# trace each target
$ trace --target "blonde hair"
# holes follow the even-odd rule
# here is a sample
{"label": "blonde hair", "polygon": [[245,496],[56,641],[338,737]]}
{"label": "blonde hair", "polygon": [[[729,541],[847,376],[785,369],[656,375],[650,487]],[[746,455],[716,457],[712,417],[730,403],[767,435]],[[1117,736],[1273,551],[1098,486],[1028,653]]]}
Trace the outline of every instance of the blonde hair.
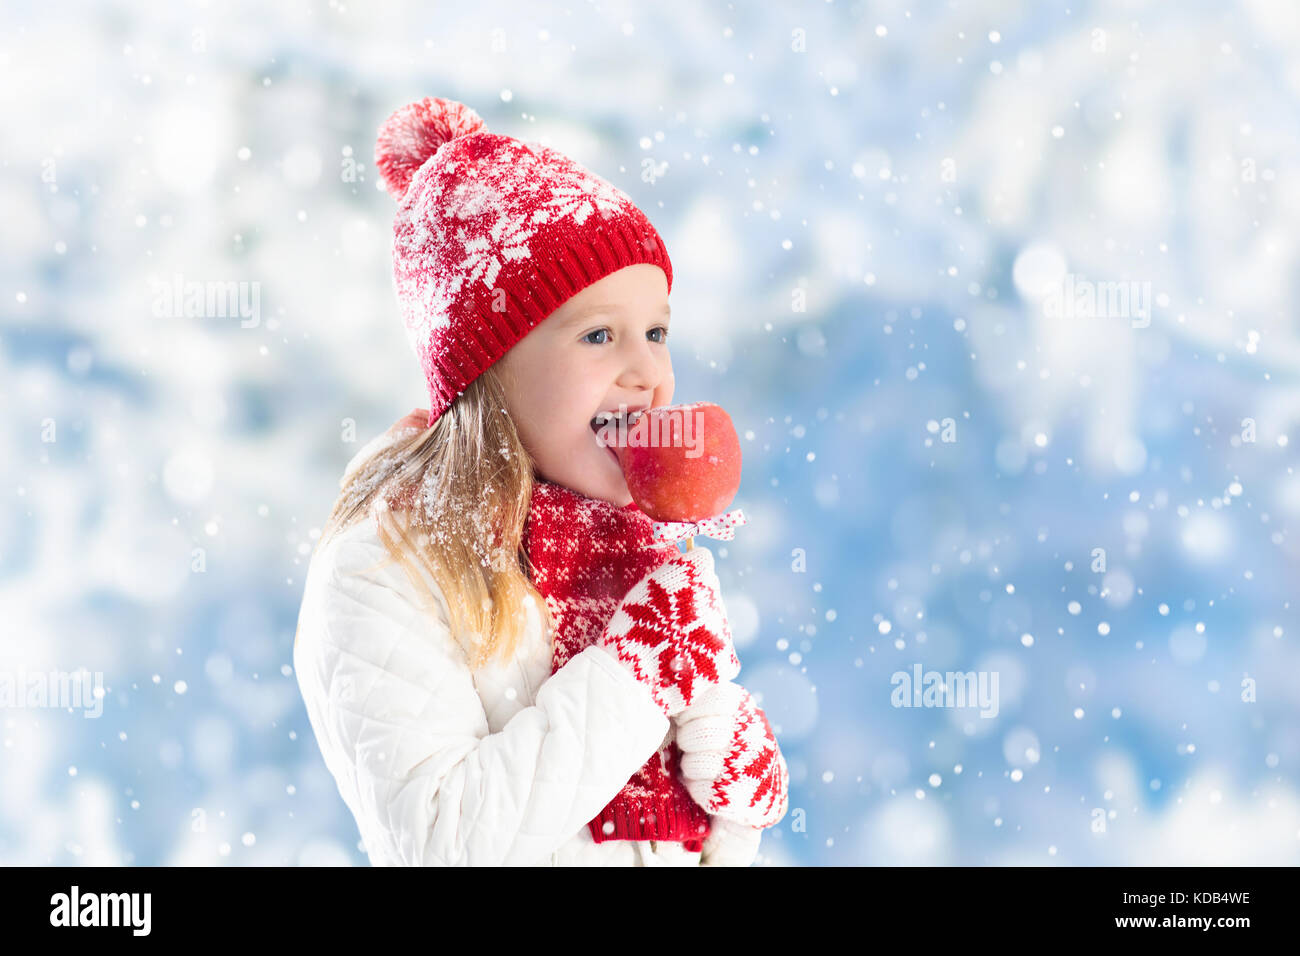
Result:
{"label": "blonde hair", "polygon": [[361,462],[346,481],[323,530],[320,543],[374,513],[380,538],[390,554],[387,564],[399,562],[430,607],[438,598],[418,571],[423,568],[439,587],[453,635],[463,646],[474,671],[496,658],[512,658],[526,626],[528,605],[536,606],[546,629],[554,626],[546,604],[531,582],[531,567],[521,541],[535,482],[534,465],[507,410],[503,384],[491,366],[466,387],[431,427],[398,439]]}

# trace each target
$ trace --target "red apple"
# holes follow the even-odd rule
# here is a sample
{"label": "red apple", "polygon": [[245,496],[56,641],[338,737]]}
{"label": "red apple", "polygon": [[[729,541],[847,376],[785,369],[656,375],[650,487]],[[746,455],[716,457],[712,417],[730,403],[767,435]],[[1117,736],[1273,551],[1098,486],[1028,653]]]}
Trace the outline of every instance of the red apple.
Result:
{"label": "red apple", "polygon": [[715,403],[701,402],[650,408],[614,444],[630,492],[638,508],[655,521],[696,521],[722,514],[735,497],[740,485],[742,459],[740,443],[729,415]]}

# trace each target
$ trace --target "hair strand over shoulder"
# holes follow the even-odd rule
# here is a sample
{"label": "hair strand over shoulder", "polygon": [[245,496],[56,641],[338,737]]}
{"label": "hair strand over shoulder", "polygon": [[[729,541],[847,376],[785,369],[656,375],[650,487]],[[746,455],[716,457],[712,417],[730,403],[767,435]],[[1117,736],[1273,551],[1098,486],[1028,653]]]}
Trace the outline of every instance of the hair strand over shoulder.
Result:
{"label": "hair strand over shoulder", "polygon": [[[465,649],[471,668],[477,670],[496,657],[506,660],[513,656],[526,626],[528,607],[536,606],[545,631],[554,632],[550,611],[530,580],[531,570],[522,541],[535,478],[533,463],[506,408],[505,391],[493,367],[471,382],[431,427],[395,441],[360,463],[347,479],[324,527],[318,547],[338,532],[373,514],[381,541],[432,605],[440,598],[452,633]],[[438,586],[430,589],[426,576]]]}

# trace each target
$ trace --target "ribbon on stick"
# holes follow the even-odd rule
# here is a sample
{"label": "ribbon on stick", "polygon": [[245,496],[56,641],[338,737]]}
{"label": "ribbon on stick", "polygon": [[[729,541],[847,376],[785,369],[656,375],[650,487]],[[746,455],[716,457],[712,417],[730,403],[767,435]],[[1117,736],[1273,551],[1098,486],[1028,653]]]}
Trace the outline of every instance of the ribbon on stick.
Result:
{"label": "ribbon on stick", "polygon": [[675,542],[697,536],[703,536],[723,540],[732,540],[735,536],[735,527],[746,524],[747,520],[740,508],[713,517],[702,519],[696,522],[652,522],[653,539],[658,542]]}

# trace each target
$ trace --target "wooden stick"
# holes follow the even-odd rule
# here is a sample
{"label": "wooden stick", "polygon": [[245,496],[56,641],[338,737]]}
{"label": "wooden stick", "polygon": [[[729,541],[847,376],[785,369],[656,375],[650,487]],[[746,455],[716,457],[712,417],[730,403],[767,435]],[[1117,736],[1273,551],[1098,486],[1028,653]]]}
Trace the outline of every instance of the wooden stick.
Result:
{"label": "wooden stick", "polygon": [[693,536],[687,538],[687,546],[686,550],[688,551],[692,550],[694,546],[693,543]]}

